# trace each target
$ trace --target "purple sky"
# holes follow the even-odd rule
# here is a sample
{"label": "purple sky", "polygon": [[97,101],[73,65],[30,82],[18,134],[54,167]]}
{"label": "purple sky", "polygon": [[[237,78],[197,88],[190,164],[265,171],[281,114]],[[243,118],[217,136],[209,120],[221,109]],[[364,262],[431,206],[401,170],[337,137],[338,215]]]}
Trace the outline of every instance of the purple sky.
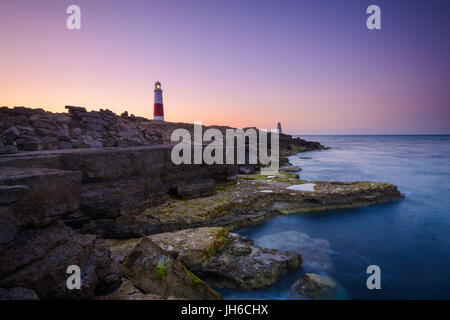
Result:
{"label": "purple sky", "polygon": [[[399,1],[332,0],[284,1],[217,0],[205,1],[107,0],[35,1],[14,0],[0,2],[0,105],[41,107],[62,113],[66,104],[79,105],[94,109],[108,108],[118,113],[125,111],[152,118],[153,84],[158,79],[163,85],[166,120],[192,122],[199,119],[206,124],[221,124],[241,127],[254,126],[270,129],[280,120],[286,132],[302,134],[343,134],[450,133],[450,1]],[[70,31],[65,27],[66,9],[69,4],[78,4],[82,11],[82,30]],[[366,28],[366,7],[372,4],[380,5],[382,13],[382,30],[371,31]]]}

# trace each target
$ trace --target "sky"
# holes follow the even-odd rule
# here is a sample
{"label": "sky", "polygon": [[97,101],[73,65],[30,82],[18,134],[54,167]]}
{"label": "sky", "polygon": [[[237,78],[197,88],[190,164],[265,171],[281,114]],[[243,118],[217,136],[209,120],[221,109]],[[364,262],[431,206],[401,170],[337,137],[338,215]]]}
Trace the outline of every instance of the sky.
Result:
{"label": "sky", "polygon": [[[166,120],[176,122],[202,121],[206,125],[254,126],[266,129],[276,128],[277,121],[281,122],[284,131],[293,134],[450,134],[450,0],[386,0],[304,0],[289,1],[239,0],[69,0],[1,0],[0,8],[0,106],[28,106],[63,113],[65,105],[83,106],[90,110],[109,109],[119,114],[126,110],[132,114],[152,118],[154,81],[162,82]],[[369,30],[366,26],[366,8],[373,3],[381,7],[381,30]],[[76,3],[81,9],[81,30],[68,30],[66,7]]]}

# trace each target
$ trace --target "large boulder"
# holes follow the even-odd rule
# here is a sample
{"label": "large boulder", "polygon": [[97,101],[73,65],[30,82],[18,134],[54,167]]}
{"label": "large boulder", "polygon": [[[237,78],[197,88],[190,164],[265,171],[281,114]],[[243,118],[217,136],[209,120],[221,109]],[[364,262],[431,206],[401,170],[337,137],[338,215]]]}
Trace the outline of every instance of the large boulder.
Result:
{"label": "large boulder", "polygon": [[32,136],[28,137],[21,138],[17,140],[19,148],[26,151],[38,151],[44,149],[44,145],[41,139],[37,137]]}
{"label": "large boulder", "polygon": [[53,150],[58,148],[58,138],[51,136],[45,136],[42,138],[42,142],[44,146],[44,149],[49,150]]}
{"label": "large boulder", "polygon": [[[107,293],[115,289],[120,283],[121,275],[119,267],[111,260],[109,251],[102,241],[93,235],[84,235],[76,233],[58,221],[45,228],[24,230],[17,235],[14,242],[0,251],[0,287],[7,289],[21,287],[34,290],[41,299],[85,299],[97,294]],[[68,290],[66,283],[68,277],[67,268],[71,265],[78,265],[81,270],[81,289]]]}
{"label": "large boulder", "polygon": [[10,144],[12,144],[15,139],[20,136],[20,131],[14,126],[13,126],[6,129],[2,132],[2,135],[6,142],[7,142]]}
{"label": "large boulder", "polygon": [[297,269],[302,264],[302,258],[298,253],[262,248],[254,245],[254,241],[250,238],[231,233],[220,227],[214,228],[204,227],[206,228],[189,229],[176,232],[159,234],[148,236],[157,244],[169,252],[180,261],[207,282],[217,287],[234,289],[251,290],[274,284],[280,276],[291,270]]}
{"label": "large boulder", "polygon": [[206,227],[202,228],[188,229],[175,232],[170,232],[151,235],[149,238],[185,265],[195,272],[201,272],[217,255],[222,253],[222,250],[229,240],[229,232],[223,228],[217,227]]}
{"label": "large boulder", "polygon": [[125,259],[135,248],[140,241],[141,243],[142,238],[136,238],[132,239],[120,240],[110,239],[106,239],[105,242],[108,247],[110,250],[111,254],[111,258],[117,263],[122,264]]}
{"label": "large boulder", "polygon": [[209,285],[201,280],[168,253],[157,246],[154,242],[147,238],[143,238],[124,260],[123,264],[125,275],[132,283],[146,294],[154,294],[165,299],[171,296],[178,298],[185,298],[199,300],[222,299],[221,295],[209,287]]}
{"label": "large boulder", "polygon": [[316,299],[331,299],[336,296],[339,289],[339,286],[332,278],[311,273],[307,273],[296,281],[292,287],[293,295],[298,295],[309,298]]}
{"label": "large boulder", "polygon": [[[298,268],[302,262],[301,256],[296,253],[263,248],[255,246],[252,239],[235,234],[219,227],[206,227],[202,228],[188,229],[179,231],[156,234],[147,237],[163,249],[174,259],[178,260],[205,281],[212,285],[222,288],[249,290],[261,288],[275,283],[281,275]],[[141,239],[129,239],[127,240],[105,240],[111,251],[113,259],[121,264],[139,242]]]}

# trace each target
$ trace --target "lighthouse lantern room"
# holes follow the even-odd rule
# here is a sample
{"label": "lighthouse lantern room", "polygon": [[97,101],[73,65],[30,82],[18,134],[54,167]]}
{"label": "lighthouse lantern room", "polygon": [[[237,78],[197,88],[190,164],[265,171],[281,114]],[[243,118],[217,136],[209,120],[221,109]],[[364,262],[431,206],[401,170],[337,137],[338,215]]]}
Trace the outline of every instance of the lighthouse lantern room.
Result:
{"label": "lighthouse lantern room", "polygon": [[164,115],[163,100],[162,95],[161,84],[159,81],[155,83],[154,96],[154,120],[160,120],[164,121]]}

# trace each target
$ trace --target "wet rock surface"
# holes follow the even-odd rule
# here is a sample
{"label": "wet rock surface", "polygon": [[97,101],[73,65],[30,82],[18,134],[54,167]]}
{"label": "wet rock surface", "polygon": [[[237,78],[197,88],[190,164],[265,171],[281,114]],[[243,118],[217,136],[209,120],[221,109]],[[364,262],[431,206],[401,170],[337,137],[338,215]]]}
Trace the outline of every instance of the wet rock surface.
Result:
{"label": "wet rock surface", "polygon": [[280,172],[297,172],[303,170],[298,166],[284,166],[279,169]]}
{"label": "wet rock surface", "polygon": [[339,286],[332,278],[311,273],[307,273],[297,280],[292,287],[292,290],[294,294],[307,297],[313,299],[332,299],[337,293],[339,289]]}
{"label": "wet rock surface", "polygon": [[252,290],[262,288],[273,284],[283,275],[290,271],[296,270],[302,264],[302,259],[300,255],[296,253],[263,248],[254,245],[253,240],[249,238],[230,233],[228,241],[226,245],[220,254],[215,255],[211,261],[200,270],[198,272],[206,281],[218,287],[231,289]]}

